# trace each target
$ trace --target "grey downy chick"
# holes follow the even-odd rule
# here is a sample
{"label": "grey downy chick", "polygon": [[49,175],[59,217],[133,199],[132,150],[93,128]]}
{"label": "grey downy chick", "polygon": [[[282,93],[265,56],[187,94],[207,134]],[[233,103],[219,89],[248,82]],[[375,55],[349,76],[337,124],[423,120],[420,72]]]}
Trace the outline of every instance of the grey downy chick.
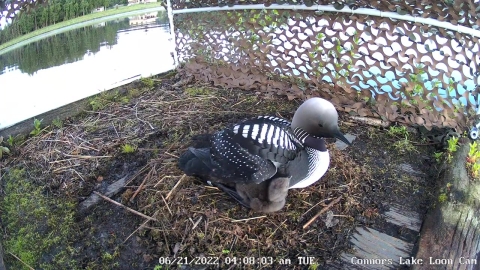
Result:
{"label": "grey downy chick", "polygon": [[290,182],[290,178],[284,177],[277,177],[263,182],[259,184],[252,183],[250,184],[236,184],[235,188],[237,192],[246,204],[252,209],[256,212],[260,212],[269,213],[278,211],[284,207],[288,193],[289,186]]}

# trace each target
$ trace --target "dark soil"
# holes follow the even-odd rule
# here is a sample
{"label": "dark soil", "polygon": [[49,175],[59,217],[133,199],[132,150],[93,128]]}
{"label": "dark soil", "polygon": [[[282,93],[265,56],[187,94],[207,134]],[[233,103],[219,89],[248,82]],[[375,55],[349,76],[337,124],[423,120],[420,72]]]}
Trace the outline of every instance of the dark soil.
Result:
{"label": "dark soil", "polygon": [[[58,269],[75,266],[80,269],[187,269],[175,263],[168,265],[165,258],[181,260],[208,257],[203,262],[219,263],[211,266],[198,266],[204,269],[237,269],[240,263],[244,269],[295,269],[298,256],[314,256],[320,268],[349,249],[348,239],[356,226],[367,225],[380,228],[385,225],[382,215],[390,202],[407,204],[425,213],[431,199],[432,176],[435,171],[432,161],[432,147],[412,133],[408,134],[411,148],[394,144],[402,138],[375,127],[365,126],[352,122],[346,114],[341,116],[341,130],[358,136],[352,146],[342,151],[336,149],[332,141],[328,145],[331,155],[331,167],[321,181],[307,188],[290,190],[285,208],[276,213],[263,215],[247,210],[215,188],[204,186],[196,178],[184,176],[177,166],[177,158],[200,134],[211,133],[245,118],[261,115],[274,115],[290,119],[301,101],[282,98],[266,99],[253,93],[234,89],[223,89],[189,81],[180,75],[168,74],[154,79],[154,85],[148,80],[136,82],[92,99],[92,107],[77,117],[64,121],[63,127],[48,127],[40,134],[13,148],[13,153],[2,160],[0,176],[15,168],[25,168],[30,181],[52,196],[74,200],[79,204],[95,191],[102,193],[106,187],[121,178],[127,177],[127,184],[111,199],[157,220],[151,221],[104,200],[83,212],[75,214],[76,225],[63,245],[73,248],[68,263],[56,260],[53,255],[58,249],[45,250],[49,255],[38,259],[36,267],[42,263]],[[318,212],[339,196],[341,201],[330,208],[330,220],[325,213],[304,230],[303,226]],[[418,178],[405,177],[398,166],[406,162],[422,173]],[[9,254],[6,246],[6,265],[25,267]],[[391,230],[406,239],[416,238],[406,230],[392,227]],[[127,144],[137,148],[131,153],[121,152]],[[264,257],[263,262],[248,259]],[[426,145],[412,146],[412,142],[419,142]],[[12,232],[6,231],[4,241]],[[280,266],[291,261],[291,266]],[[237,267],[232,263],[237,257]]]}

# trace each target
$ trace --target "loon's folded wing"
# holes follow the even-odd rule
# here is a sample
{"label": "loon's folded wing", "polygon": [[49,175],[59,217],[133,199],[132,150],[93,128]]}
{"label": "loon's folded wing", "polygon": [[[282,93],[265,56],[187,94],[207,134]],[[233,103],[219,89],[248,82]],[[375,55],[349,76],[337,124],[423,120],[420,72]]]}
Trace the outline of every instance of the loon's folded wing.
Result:
{"label": "loon's folded wing", "polygon": [[260,117],[255,119],[247,120],[232,127],[223,130],[217,133],[212,137],[211,152],[212,166],[213,164],[212,175],[227,182],[240,183],[260,183],[271,178],[276,175],[278,169],[297,157],[295,156],[304,148],[291,131],[289,122],[278,118],[270,117]]}

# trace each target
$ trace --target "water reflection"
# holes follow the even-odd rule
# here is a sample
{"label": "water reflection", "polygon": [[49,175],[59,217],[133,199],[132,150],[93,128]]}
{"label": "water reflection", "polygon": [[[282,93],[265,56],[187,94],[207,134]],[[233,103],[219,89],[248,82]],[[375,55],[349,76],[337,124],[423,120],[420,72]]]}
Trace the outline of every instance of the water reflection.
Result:
{"label": "water reflection", "polygon": [[46,38],[22,47],[0,56],[0,97],[10,102],[0,105],[0,129],[4,128],[28,118],[108,89],[128,78],[151,75],[167,71],[173,68],[173,60],[170,54],[174,49],[168,40],[170,36],[165,12],[158,12],[161,16],[152,21],[152,17],[148,17],[141,27],[130,24],[131,20],[139,21],[138,16],[110,21],[103,26],[99,25],[84,27]]}

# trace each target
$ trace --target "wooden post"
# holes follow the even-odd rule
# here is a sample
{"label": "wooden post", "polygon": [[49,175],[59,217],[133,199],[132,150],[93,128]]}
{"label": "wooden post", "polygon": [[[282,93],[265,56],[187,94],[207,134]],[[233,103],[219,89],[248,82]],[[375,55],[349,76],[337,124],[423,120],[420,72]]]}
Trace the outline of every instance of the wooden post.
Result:
{"label": "wooden post", "polygon": [[[471,270],[480,269],[480,181],[470,179],[466,168],[466,159],[470,148],[469,141],[465,139],[453,156],[451,163],[446,163],[446,168],[443,174],[438,180],[438,191],[436,195],[435,202],[436,206],[426,216],[421,232],[418,251],[416,257],[418,264],[413,265],[412,269],[467,269]],[[448,198],[446,202],[440,202],[439,198],[445,198],[444,193]]]}

